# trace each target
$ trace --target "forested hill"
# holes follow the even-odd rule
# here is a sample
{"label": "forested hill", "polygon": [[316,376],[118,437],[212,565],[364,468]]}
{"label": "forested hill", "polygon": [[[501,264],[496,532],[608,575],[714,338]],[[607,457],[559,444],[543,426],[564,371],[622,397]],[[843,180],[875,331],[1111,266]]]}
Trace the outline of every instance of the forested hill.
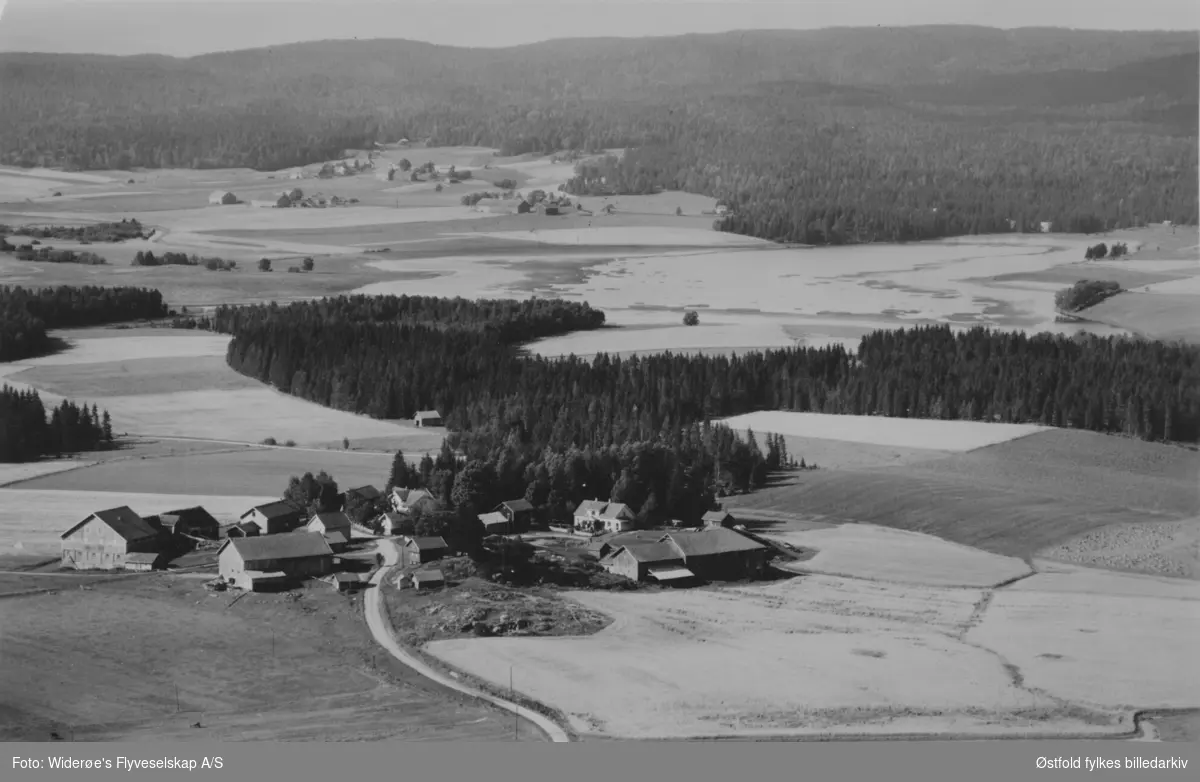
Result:
{"label": "forested hill", "polygon": [[580,39],[501,49],[467,49],[397,40],[316,42],[192,57],[0,54],[0,163],[91,168],[244,166],[267,170],[330,159],[349,149],[408,136],[438,144],[480,144],[512,154],[570,149],[637,148],[636,169],[620,177],[620,192],[683,189],[729,200],[736,214],[719,227],[772,239],[813,243],[921,239],[976,232],[1033,230],[1048,220],[1057,230],[1092,231],[1155,220],[1196,222],[1198,44],[1196,34],[947,27],[758,31],[648,39]]}

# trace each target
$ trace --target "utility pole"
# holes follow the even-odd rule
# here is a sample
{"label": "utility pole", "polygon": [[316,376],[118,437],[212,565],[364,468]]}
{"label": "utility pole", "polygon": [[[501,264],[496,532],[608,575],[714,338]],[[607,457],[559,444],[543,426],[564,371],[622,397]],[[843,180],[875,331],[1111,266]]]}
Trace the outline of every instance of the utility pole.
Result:
{"label": "utility pole", "polygon": [[[510,664],[510,700],[515,706],[513,682],[513,669]],[[517,713],[514,709],[514,741],[518,741],[518,720],[519,718]]]}

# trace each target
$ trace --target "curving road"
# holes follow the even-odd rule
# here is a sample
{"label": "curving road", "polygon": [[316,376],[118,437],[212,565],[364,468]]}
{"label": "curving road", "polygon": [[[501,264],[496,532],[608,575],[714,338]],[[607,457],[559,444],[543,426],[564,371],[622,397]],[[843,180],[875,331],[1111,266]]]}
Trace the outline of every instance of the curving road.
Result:
{"label": "curving road", "polygon": [[383,555],[385,564],[374,575],[371,580],[372,588],[365,591],[364,608],[366,621],[377,643],[403,664],[436,683],[453,690],[487,702],[515,714],[537,726],[554,742],[570,742],[571,738],[563,729],[550,719],[538,713],[471,687],[439,672],[399,646],[394,638],[381,595],[382,584],[387,575],[400,560],[393,540],[379,539],[375,549]]}

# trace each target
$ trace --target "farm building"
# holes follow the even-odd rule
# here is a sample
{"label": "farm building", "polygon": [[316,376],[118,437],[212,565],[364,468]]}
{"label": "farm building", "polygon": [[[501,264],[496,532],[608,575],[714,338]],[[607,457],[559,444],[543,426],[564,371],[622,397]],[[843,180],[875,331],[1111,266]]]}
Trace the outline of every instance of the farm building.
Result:
{"label": "farm building", "polygon": [[208,203],[212,205],[227,205],[236,204],[238,201],[237,197],[231,192],[227,191],[214,191],[209,195]]}
{"label": "farm building", "polygon": [[143,572],[166,569],[167,555],[160,552],[135,552],[126,555],[124,569],[128,571]]}
{"label": "farm building", "polygon": [[1050,221],[1044,221],[1040,223],[1040,231],[1043,233],[1051,233],[1054,224]]}
{"label": "farm building", "polygon": [[[322,534],[326,541],[334,553],[340,553],[345,551],[348,547],[351,540],[351,536],[349,532],[344,530],[336,530]],[[298,531],[293,535],[302,532]]]}
{"label": "farm building", "polygon": [[632,531],[621,533],[606,533],[595,537],[588,541],[586,548],[589,554],[601,559],[625,545],[631,545],[657,543],[662,539],[664,532],[650,530],[652,531]]}
{"label": "farm building", "polygon": [[530,203],[523,199],[517,204],[517,214],[527,214],[532,211],[532,207]]}
{"label": "farm building", "polygon": [[421,571],[413,574],[412,579],[413,587],[419,590],[445,587],[445,578],[441,571],[437,569]]}
{"label": "farm building", "polygon": [[326,535],[333,532],[344,532],[348,539],[352,530],[350,518],[344,512],[324,512],[313,515],[306,525],[307,531],[318,532]]}
{"label": "farm building", "polygon": [[736,522],[733,516],[726,511],[720,510],[716,511],[709,511],[704,514],[701,519],[704,526],[711,527],[711,526],[722,527],[732,527]]}
{"label": "farm building", "polygon": [[349,592],[360,588],[366,583],[360,573],[336,573],[329,577],[328,580],[336,591],[341,592]]}
{"label": "farm building", "polygon": [[379,524],[384,535],[396,535],[401,528],[404,522],[409,520],[407,516],[403,514],[395,512],[388,512],[383,514],[379,518]]}
{"label": "farm building", "polygon": [[504,501],[493,510],[502,514],[511,522],[513,531],[520,532],[528,530],[533,525],[534,507],[528,500],[522,499]]}
{"label": "farm building", "polygon": [[297,180],[305,178],[305,172],[302,170],[297,170],[289,173],[288,176],[289,179]]}
{"label": "farm building", "polygon": [[226,537],[233,538],[255,537],[261,534],[261,528],[256,522],[250,521],[233,524],[226,532]]}
{"label": "farm building", "polygon": [[413,420],[416,425],[420,427],[438,427],[443,426],[443,418],[439,412],[435,410],[428,410],[426,411],[420,411],[415,415]]}
{"label": "farm building", "polygon": [[664,534],[655,542],[631,541],[611,550],[600,562],[610,572],[639,580],[680,581],[694,577],[711,580],[730,580],[760,576],[765,569],[769,552],[768,548],[734,531],[719,526],[696,531],[675,531]]}
{"label": "farm building", "polygon": [[120,569],[124,567],[128,555],[135,553],[151,553],[159,551],[164,541],[161,530],[151,525],[127,506],[95,512],[61,535],[62,566],[81,570],[98,569]]}
{"label": "farm building", "polygon": [[394,487],[389,501],[396,513],[408,514],[418,509],[425,510],[437,509],[437,501],[429,491],[422,489],[406,489]]}
{"label": "farm building", "polygon": [[286,500],[280,500],[254,507],[242,514],[239,518],[240,522],[254,522],[258,527],[261,535],[269,535],[290,532],[304,525],[306,520],[304,509]]}
{"label": "farm building", "polygon": [[577,532],[592,534],[602,531],[613,532],[622,532],[633,529],[635,524],[635,514],[626,504],[596,500],[585,500],[579,505],[574,513],[574,525]]}
{"label": "farm building", "polygon": [[361,502],[373,502],[379,500],[382,496],[379,490],[371,485],[365,485],[363,486],[346,490],[344,497],[347,502],[353,498]]}
{"label": "farm building", "polygon": [[227,540],[218,551],[219,572],[222,578],[244,589],[254,589],[260,582],[280,580],[280,576],[291,578],[317,577],[329,574],[333,567],[333,552],[322,535],[309,532]]}
{"label": "farm building", "polygon": [[158,524],[166,533],[211,539],[219,538],[220,523],[201,506],[191,508],[172,510],[146,519],[153,524]]}
{"label": "farm building", "polygon": [[511,523],[508,518],[498,511],[478,515],[479,521],[483,524],[486,535],[501,535],[508,534],[513,531]]}
{"label": "farm building", "polygon": [[443,537],[406,537],[402,552],[402,564],[409,565],[417,565],[439,560],[448,555],[449,548]]}

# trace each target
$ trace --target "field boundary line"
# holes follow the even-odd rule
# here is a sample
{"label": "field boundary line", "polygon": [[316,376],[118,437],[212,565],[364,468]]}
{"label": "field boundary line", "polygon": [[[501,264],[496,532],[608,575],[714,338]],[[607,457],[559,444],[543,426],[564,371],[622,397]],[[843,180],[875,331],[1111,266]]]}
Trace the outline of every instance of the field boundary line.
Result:
{"label": "field boundary line", "polygon": [[417,673],[444,687],[489,703],[518,716],[535,725],[547,735],[552,742],[560,743],[571,742],[571,736],[551,719],[532,710],[474,688],[441,673],[401,647],[395,639],[392,626],[381,593],[385,579],[397,564],[398,558],[395,546],[389,541],[379,539],[375,549],[385,557],[385,565],[376,571],[371,580],[372,587],[366,594],[364,600],[364,611],[368,625],[377,642],[396,659]]}

